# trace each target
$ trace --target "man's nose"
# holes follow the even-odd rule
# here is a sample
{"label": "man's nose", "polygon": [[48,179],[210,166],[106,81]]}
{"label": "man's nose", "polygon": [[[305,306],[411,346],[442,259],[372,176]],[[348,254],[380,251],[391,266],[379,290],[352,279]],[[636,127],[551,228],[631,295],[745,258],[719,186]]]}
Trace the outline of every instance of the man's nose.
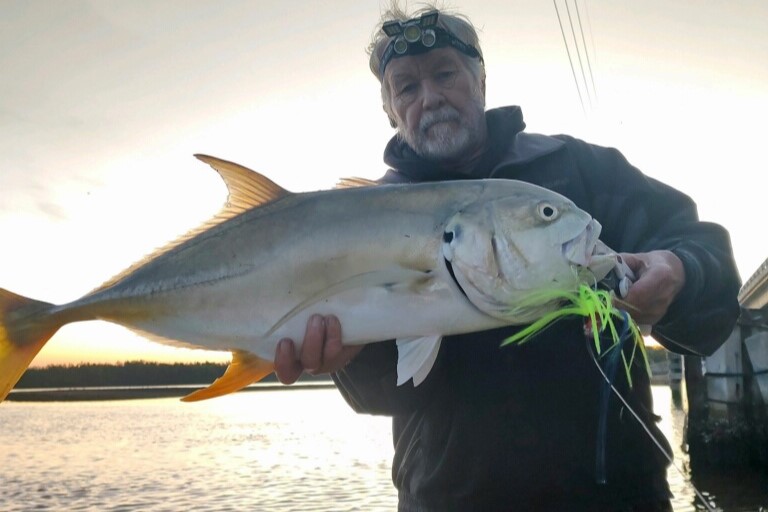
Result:
{"label": "man's nose", "polygon": [[422,85],[422,108],[428,110],[438,108],[442,105],[444,98],[442,93],[442,89],[430,80],[426,80]]}

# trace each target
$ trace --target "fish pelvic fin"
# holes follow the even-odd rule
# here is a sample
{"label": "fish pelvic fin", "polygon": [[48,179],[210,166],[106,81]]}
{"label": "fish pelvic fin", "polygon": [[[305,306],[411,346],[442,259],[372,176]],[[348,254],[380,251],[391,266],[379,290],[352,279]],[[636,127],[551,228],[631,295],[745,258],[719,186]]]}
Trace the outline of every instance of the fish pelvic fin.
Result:
{"label": "fish pelvic fin", "polygon": [[427,377],[434,365],[441,345],[442,335],[434,335],[421,337],[401,339],[396,340],[398,351],[397,374],[397,385],[400,386],[406,383],[410,379],[412,379],[414,387],[420,385]]}
{"label": "fish pelvic fin", "polygon": [[235,392],[249,385],[262,379],[274,371],[274,366],[273,362],[261,358],[247,351],[233,351],[233,359],[224,374],[213,382],[209,387],[198,390],[182,398],[183,402],[193,402],[213,398]]}
{"label": "fish pelvic fin", "polygon": [[63,323],[48,313],[54,305],[18,295],[0,288],[0,402],[4,400],[29,366],[37,354]]}

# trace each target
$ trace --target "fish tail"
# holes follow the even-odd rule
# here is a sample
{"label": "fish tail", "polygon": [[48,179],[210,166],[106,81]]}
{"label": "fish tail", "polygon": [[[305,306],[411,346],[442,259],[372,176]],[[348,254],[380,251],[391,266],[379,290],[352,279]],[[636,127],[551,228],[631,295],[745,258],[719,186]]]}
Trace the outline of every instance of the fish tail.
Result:
{"label": "fish tail", "polygon": [[4,400],[29,366],[34,358],[46,343],[61,326],[63,323],[50,314],[51,304],[21,296],[0,288],[0,403]]}

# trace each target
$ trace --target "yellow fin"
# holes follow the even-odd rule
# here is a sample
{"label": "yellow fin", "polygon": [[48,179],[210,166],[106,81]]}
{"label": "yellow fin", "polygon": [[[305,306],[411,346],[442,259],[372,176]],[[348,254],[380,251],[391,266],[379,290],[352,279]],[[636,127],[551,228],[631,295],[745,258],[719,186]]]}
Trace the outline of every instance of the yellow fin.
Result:
{"label": "yellow fin", "polygon": [[46,311],[53,306],[47,303],[31,299],[0,289],[0,402],[4,400],[29,366],[36,355],[62,324],[52,320]]}
{"label": "yellow fin", "polygon": [[203,400],[220,396],[237,391],[252,383],[260,380],[274,371],[273,361],[268,361],[246,351],[234,351],[232,361],[223,375],[212,383],[209,387],[195,391],[180,400],[187,402]]}
{"label": "yellow fin", "polygon": [[196,228],[189,231],[175,240],[154,251],[107,281],[91,292],[99,291],[115,284],[149,262],[169,252],[181,244],[210,229],[253,208],[263,205],[292,194],[262,175],[238,164],[206,155],[196,154],[195,157],[208,164],[220,174],[228,189],[228,197],[223,209],[212,218]]}
{"label": "yellow fin", "polygon": [[357,177],[349,177],[345,178],[340,178],[334,187],[339,189],[348,188],[356,188],[370,186],[375,186],[380,184],[377,181],[365,178]]}
{"label": "yellow fin", "polygon": [[256,206],[263,205],[292,193],[284,189],[266,177],[256,172],[238,164],[207,155],[196,154],[195,157],[208,164],[219,173],[228,188],[229,194],[224,211],[234,216]]}

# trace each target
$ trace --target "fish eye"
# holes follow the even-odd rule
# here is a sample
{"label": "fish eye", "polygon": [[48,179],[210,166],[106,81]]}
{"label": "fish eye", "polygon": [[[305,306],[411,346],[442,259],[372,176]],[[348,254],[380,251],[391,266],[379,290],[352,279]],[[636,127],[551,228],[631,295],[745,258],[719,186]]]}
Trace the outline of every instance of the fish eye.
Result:
{"label": "fish eye", "polygon": [[537,211],[540,217],[544,220],[549,222],[555,220],[559,216],[559,212],[557,208],[553,205],[547,202],[543,202],[538,204]]}
{"label": "fish eye", "polygon": [[443,242],[446,244],[451,244],[455,240],[461,237],[462,229],[460,224],[455,223],[446,227],[443,233]]}

